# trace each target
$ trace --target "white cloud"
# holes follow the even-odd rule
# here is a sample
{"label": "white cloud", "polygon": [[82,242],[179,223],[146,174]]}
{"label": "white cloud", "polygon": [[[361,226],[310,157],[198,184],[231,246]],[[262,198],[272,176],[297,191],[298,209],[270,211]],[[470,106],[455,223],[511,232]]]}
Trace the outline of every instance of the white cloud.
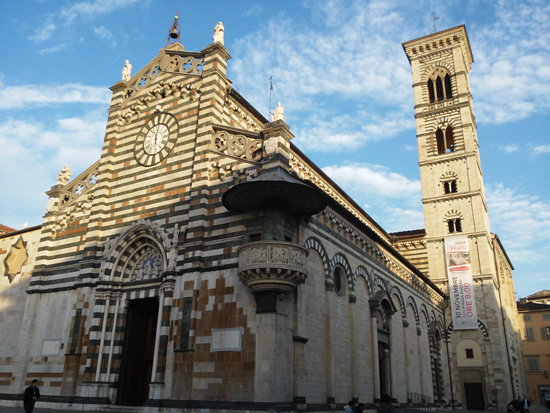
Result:
{"label": "white cloud", "polygon": [[246,17],[257,16],[263,11],[263,7],[259,4],[256,4],[254,5],[244,12],[243,11],[242,16]]}
{"label": "white cloud", "polygon": [[424,215],[420,202],[418,202],[418,209],[410,209],[390,206],[386,208],[386,214],[384,218],[384,229],[388,232],[395,232],[425,228]]}
{"label": "white cloud", "polygon": [[543,145],[533,146],[533,151],[535,155],[545,154],[550,153],[550,144],[547,144]]}
{"label": "white cloud", "polygon": [[550,58],[550,3],[534,0],[518,2],[502,2],[494,3],[495,22],[491,24],[476,28],[469,32],[475,60],[473,68],[475,75],[471,77],[473,93],[476,98],[475,111],[480,122],[499,123],[507,123],[523,119],[537,113],[548,113],[550,106],[548,96],[550,92],[550,71],[548,65]]}
{"label": "white cloud", "polygon": [[520,296],[525,296],[546,288],[550,282],[550,275],[546,269],[548,258],[550,254],[550,202],[514,189],[507,188],[501,182],[494,185],[487,185],[486,192],[492,231],[497,233],[505,248],[509,257],[516,269],[514,275],[516,291],[520,290]]}
{"label": "white cloud", "polygon": [[29,40],[38,41],[44,41],[50,39],[57,28],[55,24],[51,23],[46,23],[44,26],[39,29],[36,30],[33,35],[29,37]]}
{"label": "white cloud", "polygon": [[5,86],[0,83],[0,109],[27,109],[56,104],[78,103],[101,104],[109,104],[111,92],[105,87],[95,87],[78,84],[70,84],[54,86],[33,85],[15,86]]}
{"label": "white cloud", "polygon": [[533,196],[506,187],[501,183],[493,185],[488,185],[486,191],[492,230],[497,233],[503,242],[513,262],[534,263],[541,265],[545,262],[550,252],[550,203]]}
{"label": "white cloud", "polygon": [[291,125],[302,148],[329,151],[358,148],[369,141],[390,138],[405,129],[414,129],[413,98],[410,88],[411,76],[408,64],[399,42],[400,32],[396,29],[392,36],[380,36],[379,28],[385,26],[380,20],[382,14],[393,21],[400,20],[397,16],[382,2],[376,2],[365,8],[363,2],[357,1],[345,5],[335,2],[309,2],[315,22],[309,26],[307,21],[298,21],[281,14],[273,17],[262,30],[239,39],[233,47],[235,58],[230,67],[231,75],[242,94],[261,110],[269,100],[269,77],[273,76],[273,102],[280,100],[285,110],[285,120]]}
{"label": "white cloud", "polygon": [[[11,196],[0,196],[0,217],[19,229],[24,223],[18,221],[21,216],[34,217],[44,215],[47,198],[43,193],[56,183],[56,176],[64,165],[68,163],[73,173],[73,178],[99,159],[105,131],[105,114],[103,110],[90,111],[82,117],[76,117],[60,119],[51,126],[32,119],[20,120],[11,118],[3,120],[0,124],[0,146],[3,151],[2,171],[14,171],[14,173],[4,173],[0,175],[0,185],[3,193]],[[16,209],[13,203],[13,199],[17,200]],[[35,226],[41,222],[31,222]]]}
{"label": "white cloud", "polygon": [[[46,16],[45,22],[41,27],[37,28],[34,32],[28,39],[37,42],[44,42],[52,39],[56,33],[60,33],[57,37],[63,37],[65,43],[69,41],[71,34],[67,34],[67,29],[71,27],[75,24],[83,25],[83,22],[95,19],[99,16],[105,15],[127,7],[139,2],[143,4],[144,0],[95,0],[75,3],[68,7],[63,7],[53,11]],[[40,51],[41,54],[53,53],[62,50],[65,46],[54,45],[54,46],[45,48]],[[98,33],[94,27],[94,32],[105,40],[112,41],[107,30],[100,27],[100,33]],[[57,3],[52,4],[54,7]]]}
{"label": "white cloud", "polygon": [[[413,105],[410,67],[399,43],[426,33],[433,24],[429,15],[415,23],[408,18],[433,7],[432,1],[405,2],[332,0],[328,1],[304,1],[305,12],[300,14],[300,19],[284,14],[275,14],[261,29],[238,40],[232,47],[234,58],[229,68],[231,77],[243,95],[267,116],[266,104],[269,100],[269,77],[273,76],[273,102],[280,100],[285,108],[285,118],[296,133],[297,141],[307,149],[324,150],[341,149],[335,142],[344,142],[346,147],[359,148],[369,141],[391,137],[405,129],[414,130]],[[520,2],[492,2],[483,0],[477,6],[469,4],[470,13],[485,9],[492,20],[488,25],[468,27],[475,60],[472,70],[471,84],[478,121],[490,123],[510,123],[538,113],[547,113],[550,109],[550,66],[550,5],[536,0]],[[463,23],[456,20],[457,7],[463,7],[461,2],[452,1],[447,4],[438,4],[440,29]],[[535,24],[529,15],[537,15]],[[503,151],[515,151],[512,145]],[[346,117],[350,123],[341,122]]]}
{"label": "white cloud", "polygon": [[41,55],[45,55],[57,52],[65,49],[67,44],[61,43],[51,48],[44,48],[39,50],[38,53]]}
{"label": "white cloud", "polygon": [[515,144],[508,144],[510,145],[501,146],[500,148],[503,152],[507,154],[511,154],[517,152],[519,149],[519,145]]}
{"label": "white cloud", "polygon": [[101,27],[95,27],[94,29],[94,33],[111,45],[111,46],[116,47],[117,45],[115,38],[110,30],[103,26],[99,26]]}
{"label": "white cloud", "polygon": [[297,136],[296,143],[301,148],[307,150],[315,150],[321,152],[344,152],[359,148],[368,142],[391,138],[401,131],[414,128],[414,119],[400,112],[387,112],[381,116],[374,112],[368,112],[347,103],[348,110],[343,113],[332,113],[328,110],[316,111],[309,116],[302,118],[294,132]]}
{"label": "white cloud", "polygon": [[390,171],[385,167],[377,165],[357,164],[348,164],[340,166],[328,166],[323,168],[323,171],[337,183],[343,187],[355,192],[359,196],[353,198],[361,199],[363,197],[381,196],[385,198],[399,198],[408,199],[412,197],[420,198],[420,181],[416,180],[411,180],[404,176]]}
{"label": "white cloud", "polygon": [[413,180],[394,172],[383,166],[358,163],[329,166],[322,168],[325,173],[353,199],[380,225],[388,232],[416,229],[424,227],[424,222],[422,206],[420,181]]}
{"label": "white cloud", "polygon": [[87,2],[86,1],[74,4],[69,7],[65,7],[59,12],[59,16],[68,24],[72,23],[77,17],[92,19],[99,15],[110,13],[119,9],[124,8],[141,1],[142,0],[97,0],[93,1]]}

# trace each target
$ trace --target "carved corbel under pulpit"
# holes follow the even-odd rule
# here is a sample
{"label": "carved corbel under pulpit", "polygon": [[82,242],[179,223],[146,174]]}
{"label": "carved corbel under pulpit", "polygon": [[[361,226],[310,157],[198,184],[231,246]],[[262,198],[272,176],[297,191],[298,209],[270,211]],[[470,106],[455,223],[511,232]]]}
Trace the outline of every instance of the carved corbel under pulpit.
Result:
{"label": "carved corbel under pulpit", "polygon": [[238,274],[241,281],[251,289],[256,301],[257,313],[277,312],[277,301],[280,294],[290,293],[294,291],[298,285],[304,283],[307,277],[307,271],[306,266],[308,250],[298,245],[289,242],[269,241],[260,241],[247,244],[238,249],[239,261]]}

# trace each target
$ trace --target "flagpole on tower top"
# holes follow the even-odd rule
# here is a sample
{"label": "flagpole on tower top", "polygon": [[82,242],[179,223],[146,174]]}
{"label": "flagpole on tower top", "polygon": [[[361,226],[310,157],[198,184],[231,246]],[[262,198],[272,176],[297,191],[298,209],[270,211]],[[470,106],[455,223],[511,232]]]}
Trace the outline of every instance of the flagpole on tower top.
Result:
{"label": "flagpole on tower top", "polygon": [[269,81],[270,85],[269,100],[268,120],[269,121],[271,121],[271,114],[272,116],[271,107],[271,101],[273,88],[272,81],[273,76],[270,76]]}
{"label": "flagpole on tower top", "polygon": [[435,12],[432,12],[433,21],[434,29],[434,33],[436,33],[436,23],[435,25],[436,20],[440,19],[438,18],[440,17],[436,16]]}

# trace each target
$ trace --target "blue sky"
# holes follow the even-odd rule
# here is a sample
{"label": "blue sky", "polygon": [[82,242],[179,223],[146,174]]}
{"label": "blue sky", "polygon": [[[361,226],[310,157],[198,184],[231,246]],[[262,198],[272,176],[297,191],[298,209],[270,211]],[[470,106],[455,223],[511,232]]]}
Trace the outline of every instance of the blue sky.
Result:
{"label": "blue sky", "polygon": [[433,32],[432,11],[441,18],[436,22],[438,30],[466,24],[474,57],[470,78],[492,231],[499,235],[515,268],[515,286],[519,298],[550,287],[550,272],[546,267],[550,249],[550,18],[550,3],[541,0],[507,1],[387,1],[205,1],[100,0],[96,1],[28,0],[13,1],[3,0],[0,18],[0,140],[2,159],[0,166],[0,223],[19,229],[41,223],[47,200],[45,193],[56,181],[56,176],[65,163],[71,167],[74,178],[99,158],[110,98],[109,87],[120,80],[125,59],[129,59],[135,74],[164,47],[175,11],[179,11],[182,43],[187,50],[200,51],[211,43],[214,25],[221,20],[225,27],[225,45],[233,57],[229,62],[228,75],[237,90],[267,117],[269,102],[269,76],[273,76],[273,105],[280,100],[285,109],[285,119],[295,135],[294,143],[358,202],[387,232],[424,228],[421,199],[410,67],[400,43]]}

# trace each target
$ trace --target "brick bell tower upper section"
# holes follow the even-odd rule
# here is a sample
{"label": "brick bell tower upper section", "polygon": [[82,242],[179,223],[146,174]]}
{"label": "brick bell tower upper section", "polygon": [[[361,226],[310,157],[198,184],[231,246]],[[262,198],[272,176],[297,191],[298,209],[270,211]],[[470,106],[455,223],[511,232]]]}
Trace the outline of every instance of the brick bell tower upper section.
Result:
{"label": "brick bell tower upper section", "polygon": [[453,235],[458,232],[489,234],[489,227],[479,154],[475,118],[473,112],[469,80],[469,71],[473,62],[473,58],[465,26],[462,25],[406,42],[402,44],[412,68],[419,161],[427,238],[435,238]]}

